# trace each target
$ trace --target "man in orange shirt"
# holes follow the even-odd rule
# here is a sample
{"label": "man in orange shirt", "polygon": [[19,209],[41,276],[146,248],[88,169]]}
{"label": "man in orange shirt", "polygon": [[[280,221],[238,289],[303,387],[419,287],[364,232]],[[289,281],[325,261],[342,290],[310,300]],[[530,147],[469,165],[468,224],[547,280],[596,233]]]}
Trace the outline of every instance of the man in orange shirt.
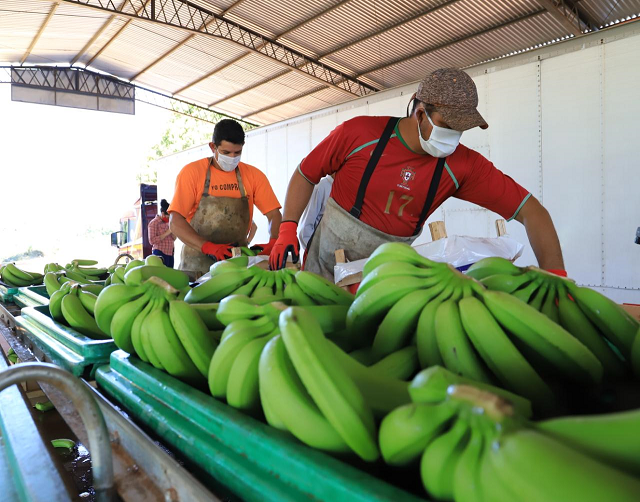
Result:
{"label": "man in orange shirt", "polygon": [[254,166],[239,162],[245,140],[245,134],[239,123],[229,118],[216,123],[210,147],[214,156],[190,163],[181,170],[176,180],[175,194],[169,209],[171,230],[184,244],[179,268],[194,279],[207,272],[214,262],[231,257],[231,248],[235,246],[246,246],[251,225],[254,204],[269,220],[270,243],[259,245],[261,253],[268,256],[277,238],[281,220],[280,205],[266,176]]}

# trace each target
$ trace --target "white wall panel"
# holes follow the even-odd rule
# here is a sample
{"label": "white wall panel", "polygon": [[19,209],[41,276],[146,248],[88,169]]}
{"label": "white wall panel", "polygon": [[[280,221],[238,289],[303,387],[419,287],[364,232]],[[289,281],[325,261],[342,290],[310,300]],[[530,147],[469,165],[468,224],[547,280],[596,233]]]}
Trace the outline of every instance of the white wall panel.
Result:
{"label": "white wall panel", "polygon": [[338,125],[357,116],[370,115],[369,110],[368,104],[366,102],[362,103],[358,102],[359,104],[356,106],[341,107],[338,111],[336,119]]}
{"label": "white wall panel", "polygon": [[289,143],[286,127],[279,127],[274,129],[269,130],[267,136],[267,160],[265,173],[269,180],[279,201],[284,205],[284,200],[288,183],[288,161]]}
{"label": "white wall panel", "polygon": [[369,116],[392,116],[405,117],[407,105],[411,97],[412,92],[407,92],[402,95],[383,100],[373,101],[369,103]]}
{"label": "white wall panel", "polygon": [[[245,162],[256,167],[267,175],[267,144],[268,132],[264,130],[250,132],[247,134],[243,150],[242,159]],[[252,242],[256,243],[268,242],[268,220],[254,207],[253,220],[258,226],[258,230]],[[272,184],[275,191],[275,186]]]}
{"label": "white wall panel", "polygon": [[640,226],[640,168],[638,148],[640,136],[638,129],[640,114],[640,36],[604,45],[604,121],[606,132],[604,136],[604,157],[606,169],[604,179],[604,280],[606,286],[629,287],[640,288],[640,245],[634,244],[636,228]]}
{"label": "white wall panel", "polygon": [[289,180],[297,167],[303,159],[311,150],[311,121],[307,120],[302,122],[292,123],[287,125],[287,136],[289,139],[287,146],[288,151],[287,168],[287,175]]}
{"label": "white wall panel", "polygon": [[542,125],[543,201],[556,226],[565,259],[565,267],[577,281],[590,284],[601,284],[601,206],[602,202],[600,181],[602,176],[601,123],[600,91],[601,87],[601,51],[597,48],[548,59],[542,62],[541,96],[542,110]]}
{"label": "white wall panel", "polygon": [[325,114],[311,118],[311,149],[315,148],[338,124],[337,119],[337,113],[334,112]]}

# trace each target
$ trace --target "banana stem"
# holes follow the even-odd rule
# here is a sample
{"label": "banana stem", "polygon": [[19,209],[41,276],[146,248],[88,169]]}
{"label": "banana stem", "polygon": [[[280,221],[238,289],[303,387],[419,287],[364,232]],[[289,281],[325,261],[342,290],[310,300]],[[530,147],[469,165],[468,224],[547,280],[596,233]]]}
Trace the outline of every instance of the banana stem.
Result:
{"label": "banana stem", "polygon": [[501,423],[508,417],[513,417],[515,412],[512,404],[500,397],[496,395],[469,385],[452,385],[446,390],[449,397],[455,400],[472,404],[474,407],[482,409],[487,416],[496,422]]}

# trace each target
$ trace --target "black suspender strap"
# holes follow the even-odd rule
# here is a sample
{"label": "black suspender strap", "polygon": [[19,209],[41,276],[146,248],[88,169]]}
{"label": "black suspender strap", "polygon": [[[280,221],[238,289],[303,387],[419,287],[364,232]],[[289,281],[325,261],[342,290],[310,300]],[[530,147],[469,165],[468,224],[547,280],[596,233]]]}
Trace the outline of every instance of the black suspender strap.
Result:
{"label": "black suspender strap", "polygon": [[374,170],[377,165],[397,123],[399,118],[395,117],[391,117],[388,122],[372,154],[366,167],[359,186],[355,202],[349,213],[353,216],[359,220],[361,212],[366,190]]}
{"label": "black suspender strap", "polygon": [[436,195],[437,191],[445,165],[446,158],[439,158],[429,187],[427,197],[414,233],[414,236],[419,234],[431,208]]}

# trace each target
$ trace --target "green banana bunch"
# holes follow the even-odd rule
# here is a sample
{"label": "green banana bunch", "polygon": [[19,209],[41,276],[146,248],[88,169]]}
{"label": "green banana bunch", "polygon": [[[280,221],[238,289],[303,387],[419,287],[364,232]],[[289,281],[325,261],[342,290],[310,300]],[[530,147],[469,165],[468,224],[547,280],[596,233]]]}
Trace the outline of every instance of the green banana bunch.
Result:
{"label": "green banana bunch", "polygon": [[176,289],[179,290],[189,286],[189,277],[182,271],[166,267],[163,265],[140,265],[142,266],[132,268],[125,272],[124,277],[124,284],[131,286],[139,286],[145,281],[152,277],[158,277],[169,284]]}
{"label": "green banana bunch", "polygon": [[111,323],[118,309],[128,303],[133,301],[145,294],[146,288],[142,286],[128,286],[124,284],[113,284],[104,288],[98,296],[94,309],[96,322],[99,328],[106,334],[111,336]]}
{"label": "green banana bunch", "polygon": [[423,257],[418,253],[410,245],[402,243],[392,242],[380,245],[369,258],[365,264],[363,270],[363,279],[366,279],[369,274],[382,264],[390,262],[402,262],[419,267],[428,269],[447,268],[446,264],[434,262]]}
{"label": "green banana bunch", "polygon": [[234,272],[230,273],[221,273],[214,275],[206,281],[194,287],[186,295],[184,299],[187,303],[215,303],[220,301],[237,290],[251,280],[256,271],[252,269],[243,269],[236,266]]}
{"label": "green banana bunch", "polygon": [[1,279],[7,286],[14,287],[24,287],[41,284],[44,276],[41,274],[33,272],[28,272],[18,267],[13,263],[8,263],[2,267],[0,274]]}
{"label": "green banana bunch", "polygon": [[354,296],[321,276],[310,272],[300,271],[295,274],[295,281],[300,287],[305,294],[318,304],[323,305],[333,305],[331,304],[350,306],[354,300]]}
{"label": "green banana bunch", "polygon": [[[628,371],[630,353],[635,333],[639,327],[638,322],[626,314],[621,307],[599,293],[588,288],[578,286],[570,280],[560,277],[535,267],[520,268],[501,258],[487,258],[476,263],[468,270],[467,275],[478,279],[490,290],[508,293],[539,311],[555,323],[560,325],[589,349],[602,365],[604,377],[615,380],[623,378]],[[617,350],[612,351],[612,344]]]}
{"label": "green banana bunch", "polygon": [[91,293],[86,293],[81,291],[78,285],[72,285],[66,294],[64,294],[60,302],[60,308],[62,316],[68,325],[77,331],[89,337],[99,339],[106,339],[111,338],[99,328],[91,311],[85,307],[85,302],[90,302],[91,306],[95,305],[96,300],[89,299],[87,300],[81,300],[79,294],[91,295]]}
{"label": "green banana bunch", "polygon": [[317,321],[302,307],[291,307],[280,315],[279,326],[286,349],[295,369],[307,390],[322,413],[348,446],[365,461],[375,461],[380,455],[375,439],[375,427],[372,410],[367,405],[361,392],[343,367],[337,362],[331,344],[325,337]]}

